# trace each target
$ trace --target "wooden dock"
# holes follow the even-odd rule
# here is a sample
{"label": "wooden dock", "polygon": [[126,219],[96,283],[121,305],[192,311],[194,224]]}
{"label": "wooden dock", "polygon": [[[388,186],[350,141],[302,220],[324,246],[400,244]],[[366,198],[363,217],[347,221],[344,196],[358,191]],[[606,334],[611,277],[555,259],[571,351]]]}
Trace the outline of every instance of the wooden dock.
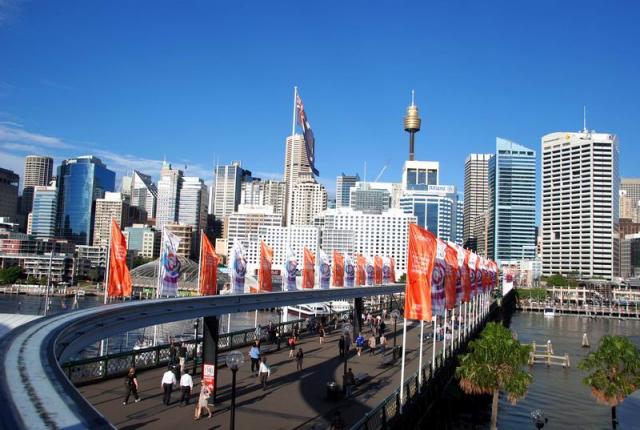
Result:
{"label": "wooden dock", "polygon": [[544,312],[545,308],[553,308],[556,315],[580,315],[595,318],[619,318],[640,319],[640,308],[636,304],[627,306],[609,305],[578,305],[571,303],[557,304],[553,304],[542,302],[535,302],[526,300],[522,300],[518,305],[518,309],[523,311],[538,312]]}
{"label": "wooden dock", "polygon": [[545,364],[549,367],[553,365],[558,365],[566,368],[570,367],[570,359],[568,354],[566,353],[562,356],[554,355],[553,346],[550,340],[546,344],[538,345],[535,341],[531,343],[532,349],[529,356],[528,364],[531,366],[535,364]]}

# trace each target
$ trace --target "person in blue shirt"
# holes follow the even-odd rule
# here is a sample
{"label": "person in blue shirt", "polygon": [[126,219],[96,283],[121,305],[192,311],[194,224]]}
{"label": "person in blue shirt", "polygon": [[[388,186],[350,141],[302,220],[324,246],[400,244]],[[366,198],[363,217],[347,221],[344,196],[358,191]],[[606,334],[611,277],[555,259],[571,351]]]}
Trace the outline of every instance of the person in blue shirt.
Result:
{"label": "person in blue shirt", "polygon": [[358,337],[356,339],[356,347],[358,356],[360,356],[365,343],[365,339],[361,332]]}
{"label": "person in blue shirt", "polygon": [[255,342],[253,346],[251,348],[249,352],[249,356],[251,360],[251,371],[257,373],[259,369],[260,361],[260,355],[261,357],[260,349],[258,345],[258,342]]}

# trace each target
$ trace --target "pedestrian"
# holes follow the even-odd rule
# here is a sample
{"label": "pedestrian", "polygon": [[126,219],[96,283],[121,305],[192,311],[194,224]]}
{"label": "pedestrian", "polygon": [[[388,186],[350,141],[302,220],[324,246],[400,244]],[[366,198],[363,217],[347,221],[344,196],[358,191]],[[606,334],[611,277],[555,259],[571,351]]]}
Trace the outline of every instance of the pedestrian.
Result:
{"label": "pedestrian", "polygon": [[380,334],[382,334],[384,333],[386,328],[386,325],[383,319],[380,323],[379,328]]}
{"label": "pedestrian", "polygon": [[139,386],[137,381],[136,372],[135,368],[130,368],[125,380],[126,395],[124,400],[123,405],[127,405],[130,395],[133,394],[136,403],[140,401],[138,393]]}
{"label": "pedestrian", "polygon": [[361,353],[365,343],[365,339],[361,332],[360,334],[356,339],[356,347],[358,356],[361,356]]}
{"label": "pedestrian", "polygon": [[288,343],[290,350],[289,354],[289,358],[293,358],[295,352],[296,340],[295,336],[291,336],[288,341]]}
{"label": "pedestrian", "polygon": [[268,378],[270,375],[270,368],[267,364],[266,361],[267,361],[266,357],[262,357],[261,364],[260,362],[259,374],[260,382],[262,386],[263,390],[266,390],[266,386]]}
{"label": "pedestrian", "polygon": [[179,346],[178,353],[180,370],[180,374],[184,373],[185,363],[186,362],[187,350],[183,343],[182,342]]}
{"label": "pedestrian", "polygon": [[257,374],[258,368],[259,368],[260,356],[261,355],[257,340],[252,346],[250,349],[249,353],[248,353],[251,360],[251,372]]}
{"label": "pedestrian", "polygon": [[340,357],[344,357],[345,355],[345,337],[346,336],[342,335],[341,336],[338,343],[339,347],[339,355]]}
{"label": "pedestrian", "polygon": [[370,337],[369,338],[368,343],[370,355],[374,355],[375,354],[376,340],[375,334],[372,333]]}
{"label": "pedestrian", "polygon": [[348,332],[344,334],[345,340],[345,354],[349,354],[348,353],[351,347],[352,342],[350,333]]}
{"label": "pedestrian", "polygon": [[161,387],[163,390],[163,402],[166,406],[170,404],[170,399],[173,386],[177,383],[175,375],[173,371],[169,368],[163,375],[161,383]]}
{"label": "pedestrian", "polygon": [[180,404],[188,405],[192,388],[193,390],[193,382],[191,377],[188,372],[182,374],[180,381],[180,389],[182,394],[181,397]]}
{"label": "pedestrian", "polygon": [[347,373],[344,376],[344,383],[346,395],[347,398],[351,397],[352,393],[353,387],[355,384],[355,377],[353,373],[351,368],[349,368]]}
{"label": "pedestrian", "polygon": [[386,337],[383,333],[380,337],[380,345],[381,353],[384,357],[385,351],[386,353],[387,341]]}
{"label": "pedestrian", "polygon": [[333,419],[331,423],[330,430],[345,430],[346,428],[346,424],[344,420],[341,415],[340,411],[336,411],[336,412]]}
{"label": "pedestrian", "polygon": [[278,352],[279,351],[281,347],[281,338],[280,329],[279,329],[275,331],[275,336],[277,348]]}
{"label": "pedestrian", "polygon": [[300,371],[302,370],[304,353],[302,348],[299,348],[298,352],[296,354],[296,358],[297,370]]}
{"label": "pedestrian", "polygon": [[321,346],[324,342],[325,334],[325,330],[324,325],[321,324],[319,330],[319,342]]}
{"label": "pedestrian", "polygon": [[202,408],[206,410],[208,414],[208,418],[212,418],[212,413],[209,407],[208,400],[211,392],[209,388],[206,384],[202,384],[200,393],[198,401],[196,406],[194,420],[198,420],[200,417],[202,412]]}

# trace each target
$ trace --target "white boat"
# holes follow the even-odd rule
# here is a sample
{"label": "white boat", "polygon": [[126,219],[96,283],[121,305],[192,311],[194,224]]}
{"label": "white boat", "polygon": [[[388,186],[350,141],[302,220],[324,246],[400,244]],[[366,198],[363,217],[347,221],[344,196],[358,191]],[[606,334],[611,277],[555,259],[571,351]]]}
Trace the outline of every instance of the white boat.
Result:
{"label": "white boat", "polygon": [[340,312],[349,311],[353,308],[350,302],[346,300],[334,300],[336,301],[331,301],[326,303],[326,304],[330,309],[333,312]]}
{"label": "white boat", "polygon": [[544,308],[544,316],[547,317],[555,317],[555,309],[552,307],[547,306],[547,307]]}
{"label": "white boat", "polygon": [[316,316],[329,315],[330,312],[329,307],[326,303],[313,303],[309,304],[304,304],[292,306],[288,306],[288,310],[289,314],[295,317],[306,318],[312,316]]}

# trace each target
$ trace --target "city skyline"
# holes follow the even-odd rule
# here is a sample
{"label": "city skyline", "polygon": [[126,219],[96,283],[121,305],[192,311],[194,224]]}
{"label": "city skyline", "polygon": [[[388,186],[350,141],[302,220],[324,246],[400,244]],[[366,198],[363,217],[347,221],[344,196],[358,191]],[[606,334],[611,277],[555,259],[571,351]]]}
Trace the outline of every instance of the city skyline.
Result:
{"label": "city skyline", "polygon": [[[224,7],[203,7],[201,18],[189,8],[175,12],[181,32],[168,46],[166,59],[154,46],[170,41],[157,24],[143,23],[149,37],[132,28],[137,6],[123,14],[123,34],[85,30],[90,25],[104,28],[76,4],[55,25],[68,24],[70,34],[42,37],[52,23],[50,6],[24,3],[0,24],[6,56],[12,62],[0,79],[0,154],[4,166],[22,175],[23,157],[32,153],[54,156],[56,166],[62,159],[88,154],[97,155],[120,176],[128,170],[139,169],[157,179],[164,156],[177,167],[189,166],[185,174],[210,182],[216,158],[223,165],[239,159],[258,177],[281,178],[285,138],[290,134],[293,85],[298,85],[315,134],[320,181],[335,197],[335,179],[342,171],[362,173],[365,160],[372,177],[391,159],[381,181],[398,181],[407,151],[407,138],[401,123],[414,88],[423,123],[416,137],[416,160],[440,160],[443,182],[463,189],[464,158],[471,153],[490,152],[498,135],[540,151],[540,137],[553,131],[578,131],[582,126],[582,106],[587,105],[587,128],[618,135],[621,147],[621,176],[638,176],[633,167],[640,164],[640,154],[633,148],[640,135],[635,101],[638,65],[631,24],[639,12],[634,5],[623,11],[582,2],[575,10],[569,2],[545,17],[542,29],[532,27],[551,6],[548,2],[517,16],[522,21],[510,22],[514,10],[468,5],[466,10],[415,8],[416,17],[455,18],[469,27],[457,33],[435,18],[430,25],[404,29],[422,55],[412,58],[415,66],[392,81],[385,78],[400,66],[400,59],[413,47],[401,46],[399,36],[390,34],[402,24],[398,10],[376,5],[364,11],[356,27],[362,34],[340,29],[320,47],[316,32],[325,17],[336,24],[350,17],[355,6],[344,6],[346,17],[329,16],[322,7],[310,7],[314,17],[305,30],[289,36],[283,30],[266,32],[264,53],[256,41],[261,30],[272,30],[271,25],[241,35],[228,47],[227,30],[239,21],[238,11]],[[605,33],[587,26],[578,36],[563,30],[555,33],[559,48],[542,32],[565,18],[596,17],[619,24]],[[575,69],[570,78],[556,73],[563,65],[575,64],[585,56],[580,47],[589,45],[589,55],[608,65],[606,78],[588,68]],[[255,23],[263,12],[275,27],[292,13],[282,6],[267,12],[259,6],[241,12],[247,24]],[[258,61],[265,61],[264,70],[231,75],[219,64],[218,55],[235,62],[234,73]],[[480,23],[500,23],[513,40],[506,41],[496,29],[478,33]],[[180,46],[189,46],[188,62],[178,70],[167,66],[181,54]],[[170,11],[160,6],[149,13],[159,21],[168,20]],[[48,68],[33,67],[25,52],[37,53]],[[117,15],[113,8],[101,6],[107,28]],[[207,17],[230,19],[213,30],[205,25]],[[545,66],[527,54],[545,49]],[[90,72],[76,59],[85,57],[98,68]],[[391,32],[378,35],[375,25],[384,22]],[[74,31],[84,31],[88,41],[73,41]],[[334,65],[320,75],[316,69],[331,59]],[[292,62],[283,61],[288,46],[294,48]],[[144,58],[136,58],[134,49],[150,51]],[[99,68],[110,64],[117,67],[107,73]],[[306,58],[301,47],[314,46]],[[105,49],[93,53],[91,42]],[[193,28],[184,28],[185,20],[193,20]],[[136,41],[134,48],[124,44],[131,38]],[[549,103],[560,93],[563,102]],[[41,26],[42,30],[27,32],[28,27]],[[83,26],[72,29],[81,17]],[[387,57],[385,66],[375,59]]]}

